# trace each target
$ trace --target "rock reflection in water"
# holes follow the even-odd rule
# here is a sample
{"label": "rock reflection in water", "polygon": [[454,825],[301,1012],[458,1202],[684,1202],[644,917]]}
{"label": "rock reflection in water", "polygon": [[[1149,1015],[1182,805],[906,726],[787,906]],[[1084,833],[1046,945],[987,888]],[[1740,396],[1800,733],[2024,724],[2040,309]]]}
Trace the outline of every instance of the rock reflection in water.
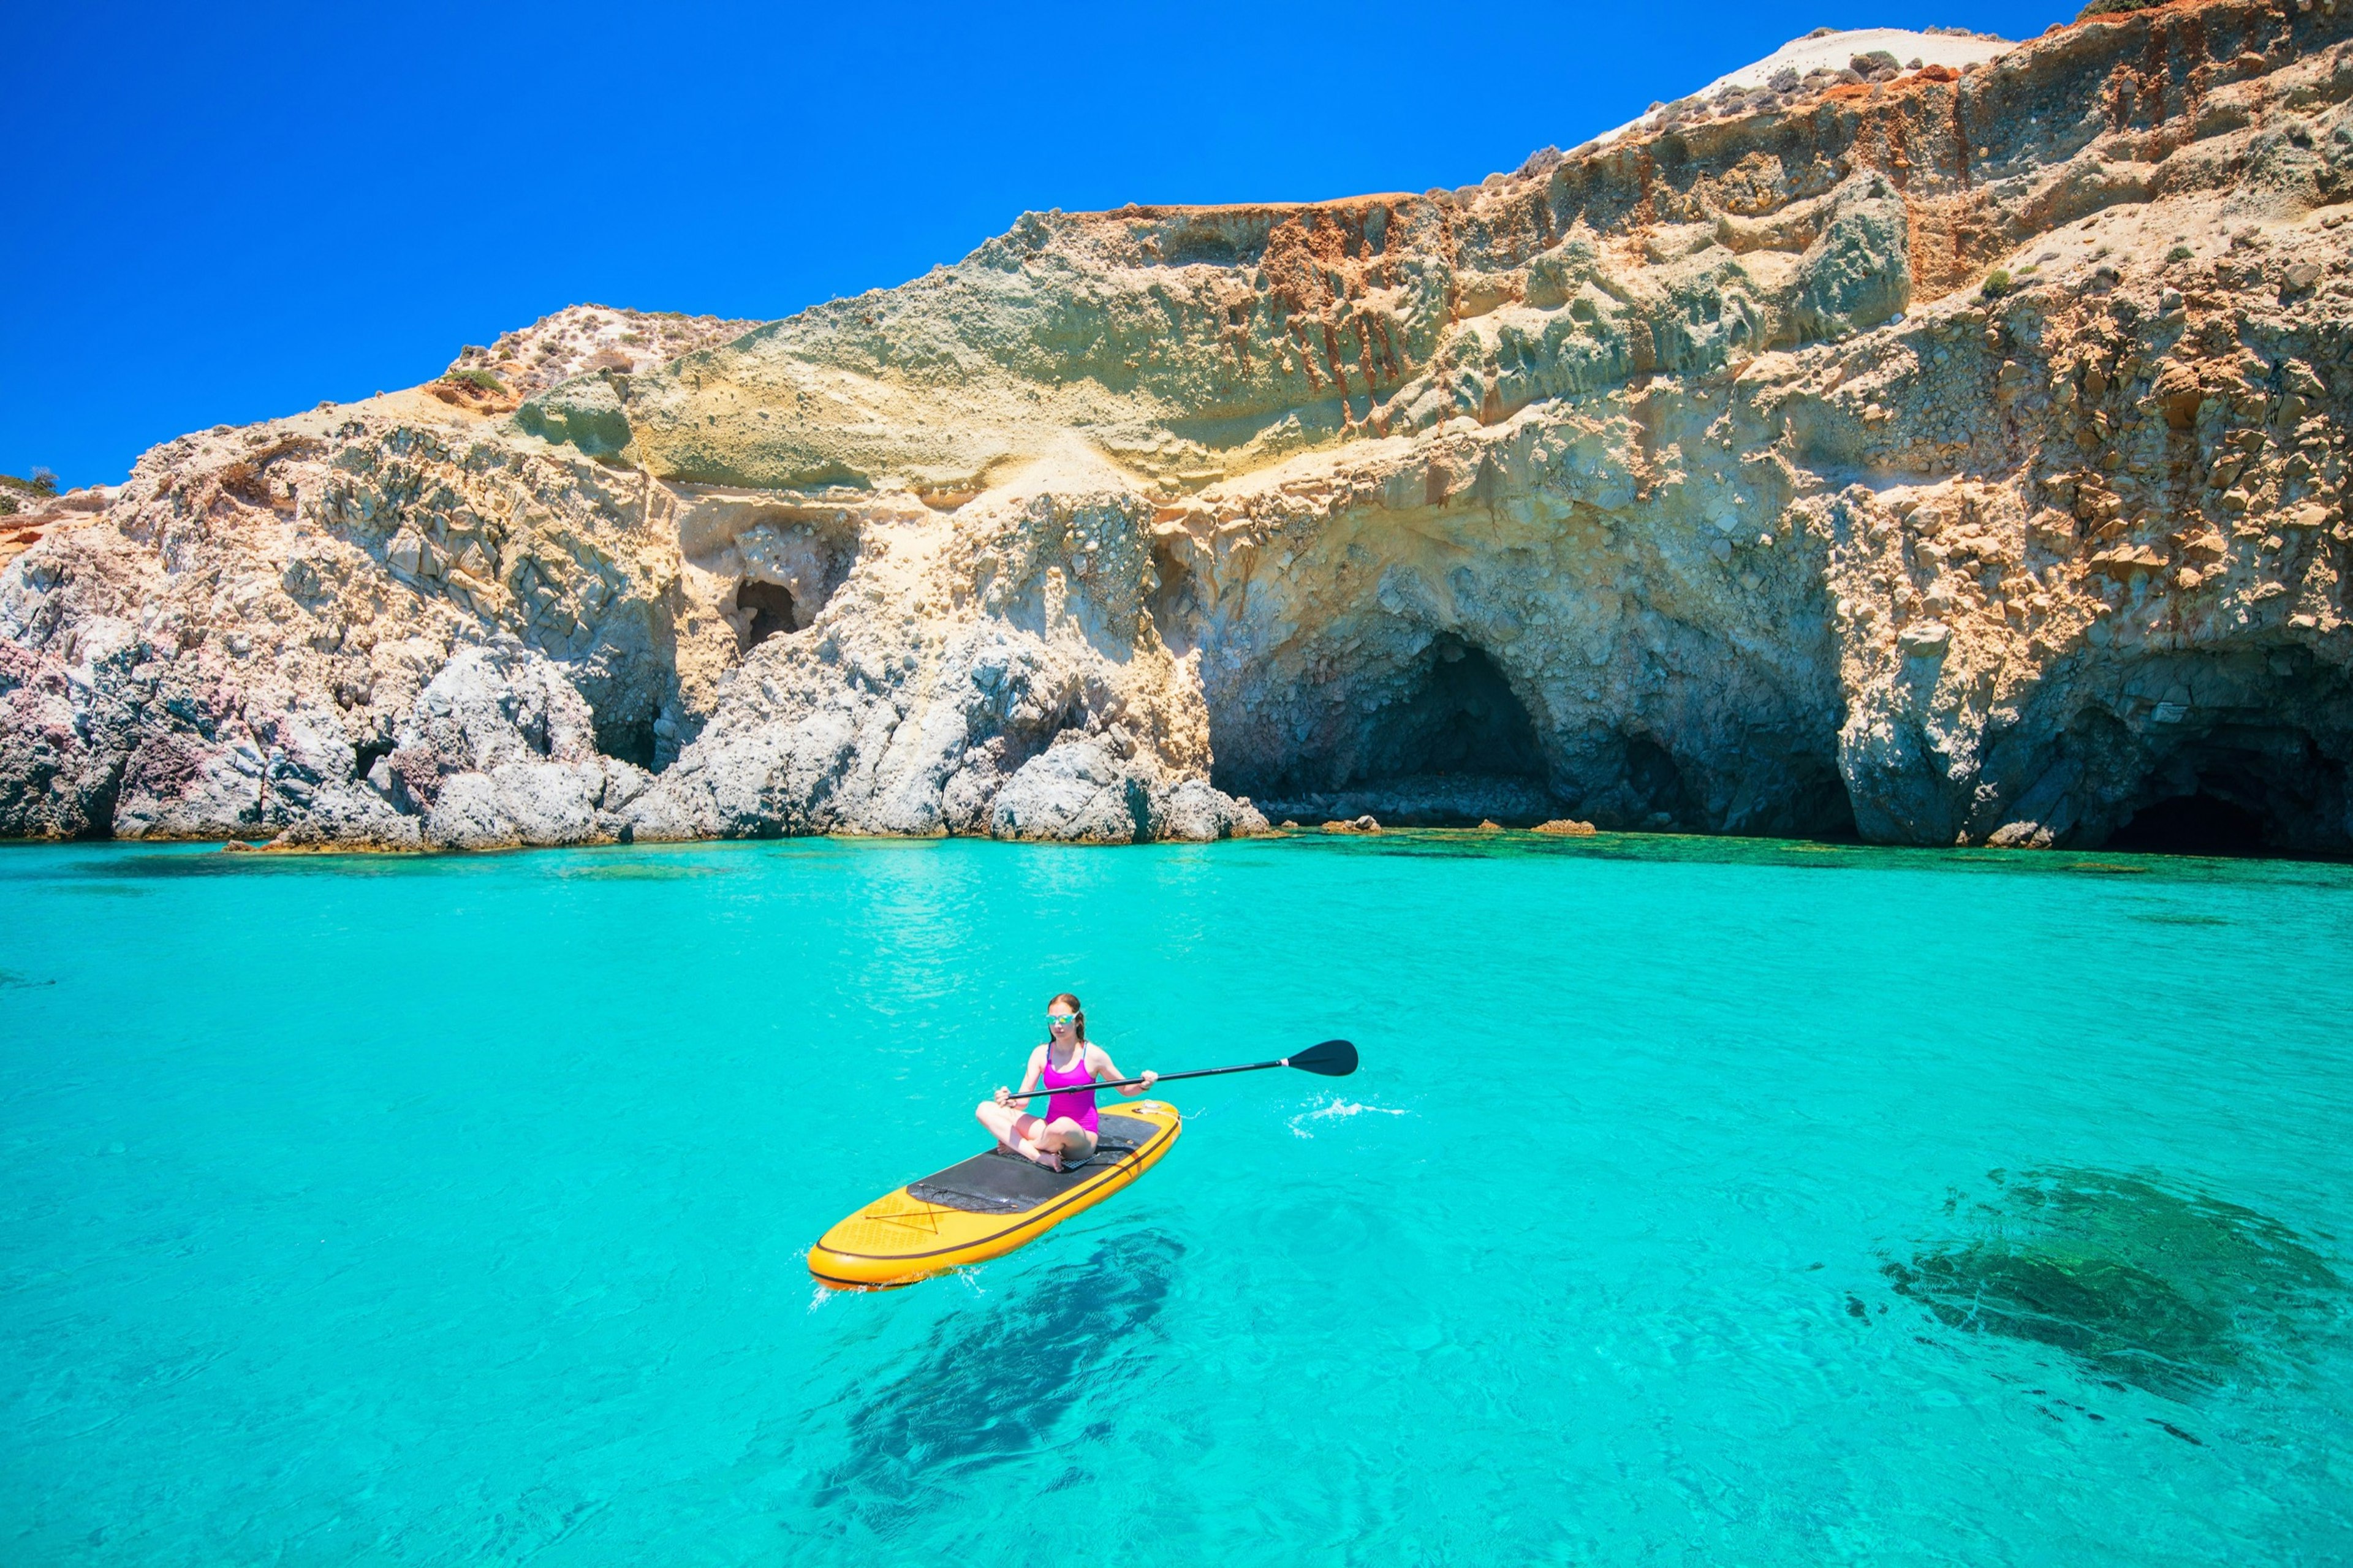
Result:
{"label": "rock reflection in water", "polygon": [[1919,1302],[1948,1327],[2049,1344],[2066,1352],[2094,1375],[2175,1397],[2263,1376],[2335,1316],[2344,1282],[2293,1231],[2259,1213],[2200,1194],[2179,1194],[2146,1179],[2095,1170],[1989,1173],[1997,1192],[1980,1202],[1956,1192],[1947,1211],[1968,1221],[1974,1235],[1922,1249],[1907,1263],[1889,1262],[1883,1269],[1897,1293]]}
{"label": "rock reflection in water", "polygon": [[1138,1334],[1156,1333],[1155,1321],[1174,1286],[1185,1247],[1171,1236],[1145,1230],[1103,1240],[1084,1261],[1055,1268],[1020,1286],[1008,1300],[980,1299],[938,1325],[917,1364],[905,1375],[861,1397],[849,1422],[850,1454],[821,1478],[815,1500],[819,1510],[840,1510],[885,1534],[946,1486],[1048,1447],[1058,1438],[1114,1418],[1113,1402],[1094,1382],[1105,1363],[1135,1360]]}

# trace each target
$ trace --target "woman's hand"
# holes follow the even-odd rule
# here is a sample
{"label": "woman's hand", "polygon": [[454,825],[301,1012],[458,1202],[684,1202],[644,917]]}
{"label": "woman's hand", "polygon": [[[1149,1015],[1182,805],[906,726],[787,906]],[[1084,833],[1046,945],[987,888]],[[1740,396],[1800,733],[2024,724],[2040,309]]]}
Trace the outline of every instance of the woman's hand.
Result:
{"label": "woman's hand", "polygon": [[1000,1107],[1009,1107],[1011,1103],[1010,1090],[1006,1086],[999,1086],[995,1092],[995,1103]]}
{"label": "woman's hand", "polygon": [[1156,1081],[1158,1076],[1155,1070],[1146,1068],[1141,1075],[1142,1081],[1139,1087],[1142,1091],[1149,1091]]}

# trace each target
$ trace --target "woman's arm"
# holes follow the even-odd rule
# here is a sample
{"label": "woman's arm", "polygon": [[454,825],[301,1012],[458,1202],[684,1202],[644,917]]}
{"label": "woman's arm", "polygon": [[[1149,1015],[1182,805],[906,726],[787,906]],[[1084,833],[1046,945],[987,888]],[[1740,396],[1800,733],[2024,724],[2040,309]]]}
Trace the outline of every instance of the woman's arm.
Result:
{"label": "woman's arm", "polygon": [[[1038,1089],[1047,1047],[1042,1045],[1033,1049],[1020,1087],[1025,1095]],[[1008,1089],[1001,1085],[996,1091],[996,1101],[1000,1107],[1017,1104]],[[1029,1114],[1029,1101],[1024,1100],[1018,1102],[1018,1108]]]}
{"label": "woman's arm", "polygon": [[[1107,1081],[1115,1081],[1125,1077],[1103,1050],[1091,1046],[1089,1049],[1091,1066],[1099,1079]],[[1140,1075],[1141,1082],[1119,1089],[1124,1097],[1134,1098],[1149,1091],[1156,1079],[1156,1072],[1148,1069]]]}

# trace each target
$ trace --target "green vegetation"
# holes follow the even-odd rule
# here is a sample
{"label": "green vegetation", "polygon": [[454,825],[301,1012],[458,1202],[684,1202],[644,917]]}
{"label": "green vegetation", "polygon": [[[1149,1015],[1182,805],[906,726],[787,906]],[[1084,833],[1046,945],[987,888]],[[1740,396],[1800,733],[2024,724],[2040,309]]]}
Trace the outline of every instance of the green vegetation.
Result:
{"label": "green vegetation", "polygon": [[54,497],[58,492],[58,481],[54,473],[43,468],[35,468],[27,479],[0,473],[0,516],[12,515],[23,510],[26,503]]}
{"label": "green vegetation", "polygon": [[502,394],[505,390],[503,383],[489,370],[477,367],[470,367],[460,370],[454,370],[445,374],[443,381],[470,386],[479,391],[492,394]]}
{"label": "green vegetation", "polygon": [[2165,4],[2167,0],[2090,0],[2078,13],[2076,20],[2081,21],[2100,16],[2124,14],[2154,7]]}
{"label": "green vegetation", "polygon": [[2177,245],[2167,253],[2166,260],[2170,264],[2193,259],[2194,253],[2189,247]]}
{"label": "green vegetation", "polygon": [[1989,300],[1999,299],[2011,292],[2014,287],[2012,277],[2006,269],[1995,268],[1989,272],[1980,288],[1981,296]]}

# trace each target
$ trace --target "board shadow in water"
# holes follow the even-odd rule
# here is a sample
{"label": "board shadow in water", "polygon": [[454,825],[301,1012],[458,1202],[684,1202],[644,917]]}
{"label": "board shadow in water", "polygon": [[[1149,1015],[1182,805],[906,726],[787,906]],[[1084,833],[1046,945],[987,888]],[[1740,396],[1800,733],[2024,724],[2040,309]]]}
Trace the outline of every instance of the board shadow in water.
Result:
{"label": "board shadow in water", "polygon": [[1969,1233],[1923,1247],[1907,1261],[1888,1261],[1883,1270],[1896,1293],[1918,1303],[1946,1327],[2054,1347],[2094,1378],[2180,1400],[2232,1384],[2261,1382],[2305,1358],[2310,1342],[2338,1321],[2345,1287],[2343,1279],[2291,1229],[2257,1212],[2206,1195],[2171,1190],[2156,1180],[2098,1170],[2066,1168],[2021,1173],[1989,1173],[1994,1194],[1975,1200],[1956,1190],[1946,1208]]}
{"label": "board shadow in water", "polygon": [[1157,1320],[1176,1284],[1185,1248],[1173,1236],[1149,1229],[1103,1239],[1082,1261],[1057,1266],[1022,1281],[1000,1300],[980,1296],[937,1326],[912,1370],[871,1393],[852,1391],[849,1456],[820,1477],[814,1500],[818,1511],[888,1535],[983,1472],[1048,1450],[1060,1437],[1101,1436],[1116,1415],[1116,1399],[1096,1383],[1105,1363],[1135,1361],[1139,1335],[1155,1342],[1162,1337]]}

